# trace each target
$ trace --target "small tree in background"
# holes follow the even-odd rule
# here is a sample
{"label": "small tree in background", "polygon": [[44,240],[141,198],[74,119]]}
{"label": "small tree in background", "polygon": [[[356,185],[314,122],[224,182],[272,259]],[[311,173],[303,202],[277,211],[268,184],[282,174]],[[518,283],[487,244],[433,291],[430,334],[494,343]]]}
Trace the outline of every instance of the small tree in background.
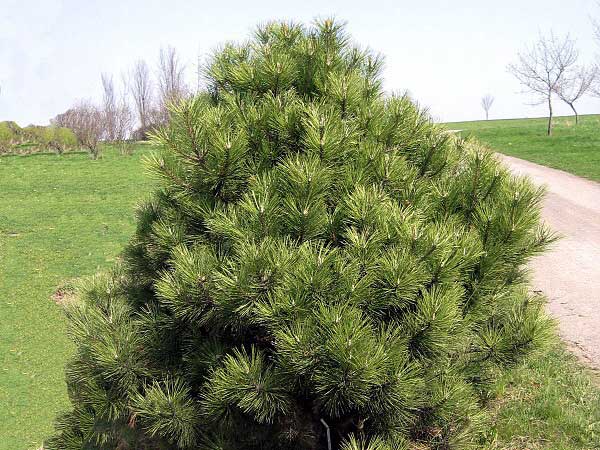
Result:
{"label": "small tree in background", "polygon": [[153,124],[157,126],[163,125],[168,122],[169,112],[169,105],[177,102],[187,95],[188,89],[185,83],[184,76],[184,68],[174,47],[169,46],[160,50],[157,71],[159,94],[153,115],[154,119]]}
{"label": "small tree in background", "polygon": [[68,128],[62,127],[53,126],[49,127],[51,134],[50,144],[50,148],[54,149],[58,154],[61,154],[68,150],[75,149],[78,143],[77,138],[72,130]]}
{"label": "small tree in background", "polygon": [[115,89],[113,78],[111,75],[103,73],[101,76],[103,91],[103,95],[101,115],[103,124],[103,139],[111,142],[116,140],[117,130],[117,96]]}
{"label": "small tree in background", "polygon": [[137,116],[139,128],[137,138],[141,139],[145,139],[151,124],[151,113],[153,101],[153,87],[151,79],[150,70],[146,62],[142,60],[138,60],[134,66],[129,77],[128,87],[133,99]]}
{"label": "small tree in background", "polygon": [[576,124],[578,124],[578,113],[575,107],[575,102],[577,101],[593,89],[593,86],[596,81],[598,72],[596,67],[590,67],[582,66],[575,68],[558,82],[556,86],[555,91],[559,98],[570,107],[574,114]]}
{"label": "small tree in background", "polygon": [[100,155],[99,142],[105,129],[104,124],[102,111],[97,107],[88,101],[81,101],[75,106],[64,113],[60,114],[53,119],[54,124],[71,129],[77,138],[79,145],[89,150],[93,159],[97,159]]}
{"label": "small tree in background", "polygon": [[382,95],[381,58],[352,46],[342,26],[327,19],[310,28],[284,23],[264,25],[247,45],[229,45],[215,55],[207,71],[209,91],[172,105],[170,123],[155,135],[165,152],[149,161],[159,184],[153,197],[139,209],[136,234],[125,251],[122,265],[87,281],[67,313],[77,350],[66,371],[72,409],[58,419],[55,436],[46,443],[46,449],[328,449],[480,448],[487,419],[483,399],[496,376],[542,343],[549,327],[538,299],[528,294],[524,264],[553,239],[538,223],[542,192],[525,179],[512,176],[487,151],[447,133],[406,97]]}
{"label": "small tree in background", "polygon": [[552,135],[552,125],[553,113],[552,96],[567,82],[569,73],[575,66],[579,54],[575,48],[575,41],[568,36],[561,39],[551,33],[549,37],[540,36],[537,42],[530,48],[519,54],[517,63],[509,65],[508,69],[518,80],[536,99],[533,104],[548,104],[548,117],[547,136]]}
{"label": "small tree in background", "polygon": [[489,112],[495,100],[493,96],[489,94],[488,94],[481,98],[481,105],[485,112],[486,118],[486,120],[489,120]]}
{"label": "small tree in background", "polygon": [[125,95],[124,93],[119,103],[116,108],[115,119],[115,141],[121,153],[130,155],[133,149],[132,136],[134,120],[134,115]]}
{"label": "small tree in background", "polygon": [[79,145],[89,150],[93,159],[97,159],[100,155],[99,143],[105,130],[105,124],[102,110],[88,101],[81,101],[65,112],[57,115],[50,121],[53,125],[70,129],[76,137]]}

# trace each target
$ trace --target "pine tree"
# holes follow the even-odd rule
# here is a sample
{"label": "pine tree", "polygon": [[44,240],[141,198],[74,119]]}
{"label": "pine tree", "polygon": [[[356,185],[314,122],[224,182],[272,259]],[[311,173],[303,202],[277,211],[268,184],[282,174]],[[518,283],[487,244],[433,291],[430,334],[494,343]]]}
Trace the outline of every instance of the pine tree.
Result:
{"label": "pine tree", "polygon": [[382,58],[352,45],[341,24],[326,19],[310,27],[278,22],[261,27],[247,44],[226,46],[214,55],[207,69],[208,90],[172,106],[170,124],[154,136],[164,150],[148,161],[159,188],[138,211],[137,230],[118,266],[83,283],[78,300],[66,310],[77,351],[66,369],[72,410],[60,417],[46,449],[313,449],[374,450],[403,449],[415,443],[434,449],[477,448],[486,425],[485,395],[496,376],[542,344],[550,327],[539,300],[528,295],[525,263],[554,239],[538,222],[542,192],[527,180],[510,175],[485,148],[446,132],[406,96],[384,95],[381,84]]}

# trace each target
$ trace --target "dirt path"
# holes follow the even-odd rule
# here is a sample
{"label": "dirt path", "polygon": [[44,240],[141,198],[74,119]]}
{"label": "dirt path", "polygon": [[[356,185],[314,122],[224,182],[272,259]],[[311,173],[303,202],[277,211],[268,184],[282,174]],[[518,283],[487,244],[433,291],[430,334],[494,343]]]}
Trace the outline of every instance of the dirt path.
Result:
{"label": "dirt path", "polygon": [[575,353],[593,367],[600,369],[600,184],[560,171],[515,158],[501,155],[501,157],[513,172],[527,175],[537,184],[546,185],[547,195],[544,202],[543,217],[546,223],[563,237],[549,252],[532,261],[534,289],[542,291],[549,299],[548,311],[559,320],[559,329],[561,336]]}

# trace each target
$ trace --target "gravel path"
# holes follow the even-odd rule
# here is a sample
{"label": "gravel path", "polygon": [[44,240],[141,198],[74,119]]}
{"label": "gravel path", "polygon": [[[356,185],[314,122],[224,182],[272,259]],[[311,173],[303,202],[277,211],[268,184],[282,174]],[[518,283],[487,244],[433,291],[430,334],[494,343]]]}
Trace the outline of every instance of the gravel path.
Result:
{"label": "gravel path", "polygon": [[590,366],[600,370],[600,184],[560,171],[508,156],[499,155],[514,173],[528,175],[535,183],[546,186],[547,192],[543,207],[543,219],[555,231],[563,235],[562,239],[545,254],[534,259],[531,264],[533,272],[533,288],[542,291],[548,298],[548,310],[559,322],[559,332],[570,348]]}

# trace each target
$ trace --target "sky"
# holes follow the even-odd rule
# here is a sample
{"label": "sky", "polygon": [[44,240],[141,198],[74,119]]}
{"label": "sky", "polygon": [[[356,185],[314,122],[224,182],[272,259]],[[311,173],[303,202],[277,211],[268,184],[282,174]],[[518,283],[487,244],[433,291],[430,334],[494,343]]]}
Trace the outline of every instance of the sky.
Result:
{"label": "sky", "polygon": [[[559,37],[568,33],[576,39],[582,64],[600,59],[600,47],[593,37],[592,17],[600,17],[600,5],[594,0],[452,0],[368,1],[342,0],[259,1],[109,0],[0,0],[0,120],[14,120],[22,126],[32,123],[43,124],[81,99],[101,99],[101,72],[110,73],[119,81],[137,59],[144,59],[155,68],[160,47],[174,46],[186,66],[188,81],[195,85],[198,56],[202,61],[223,42],[246,40],[257,24],[274,19],[292,20],[308,24],[318,17],[334,17],[347,22],[347,30],[358,43],[385,55],[384,86],[388,92],[406,90],[439,121],[479,120],[485,116],[480,103],[483,95],[489,93],[495,97],[489,118],[537,117],[547,114],[544,106],[531,106],[532,96],[522,94],[522,88],[506,68],[523,48],[551,30]],[[584,98],[579,103],[579,113],[600,113],[600,98]],[[556,101],[556,114],[569,114],[570,108]]]}

